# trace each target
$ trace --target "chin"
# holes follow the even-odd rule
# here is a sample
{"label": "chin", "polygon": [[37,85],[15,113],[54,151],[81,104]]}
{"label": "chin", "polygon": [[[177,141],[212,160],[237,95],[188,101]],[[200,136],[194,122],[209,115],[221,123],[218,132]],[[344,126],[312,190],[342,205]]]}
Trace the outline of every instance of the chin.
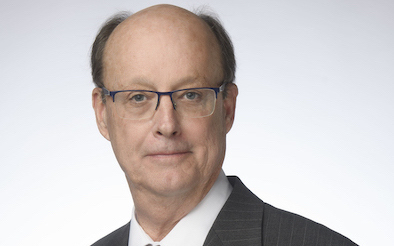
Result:
{"label": "chin", "polygon": [[155,183],[151,185],[155,186],[155,190],[159,193],[170,196],[171,195],[178,195],[183,193],[194,192],[198,185],[200,183],[198,178],[194,177],[192,176],[194,175],[187,175],[183,173],[167,173],[167,174],[162,176],[162,177],[157,179]]}

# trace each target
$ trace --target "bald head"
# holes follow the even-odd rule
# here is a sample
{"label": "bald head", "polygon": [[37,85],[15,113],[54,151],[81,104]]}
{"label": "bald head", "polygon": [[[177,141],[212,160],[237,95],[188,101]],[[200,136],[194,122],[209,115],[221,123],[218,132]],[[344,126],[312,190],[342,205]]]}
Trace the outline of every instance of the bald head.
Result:
{"label": "bald head", "polygon": [[199,26],[203,28],[209,29],[205,22],[197,15],[185,9],[176,6],[163,4],[161,5],[156,5],[142,10],[132,15],[119,25],[119,28],[123,26],[132,25],[138,25],[155,26],[159,24],[163,24],[163,26],[171,25],[176,28],[183,26],[188,26],[197,27]]}
{"label": "bald head", "polygon": [[179,35],[187,33],[194,33],[198,32],[210,35],[214,38],[213,33],[202,19],[196,15],[186,10],[176,6],[168,5],[157,5],[145,9],[130,16],[117,26],[111,35],[110,40],[123,35],[127,35],[129,36],[134,35],[139,39],[138,35],[142,35],[160,33],[167,33],[175,35]]}
{"label": "bald head", "polygon": [[[113,32],[109,38],[104,51],[104,84],[107,81],[117,81],[118,85],[122,87],[127,81],[121,81],[117,75],[122,74],[124,79],[131,79],[128,73],[135,75],[138,69],[150,67],[151,72],[148,74],[137,74],[143,78],[156,71],[158,81],[163,76],[178,75],[180,66],[201,66],[201,70],[189,75],[194,77],[205,76],[211,77],[219,84],[223,78],[223,70],[221,64],[220,47],[215,36],[206,23],[193,13],[177,7],[168,5],[161,5],[148,8],[131,16],[119,25]],[[204,74],[199,73],[204,70]]]}
{"label": "bald head", "polygon": [[[189,42],[197,48],[197,43],[202,41],[213,49],[213,53],[219,55],[220,69],[223,75],[223,81],[233,83],[235,76],[235,61],[232,43],[223,27],[215,17],[202,13],[194,14],[184,9],[175,6],[167,5],[157,5],[143,10],[132,15],[127,14],[123,12],[116,15],[109,19],[102,27],[96,38],[92,48],[91,63],[93,80],[98,88],[104,87],[104,64],[113,62],[114,58],[105,57],[105,55],[114,52],[113,45],[124,45],[127,43],[121,41],[141,38],[143,35],[139,36],[136,34],[149,34],[150,38],[146,37],[145,42],[151,43],[155,41],[162,40],[165,36],[167,44],[173,41],[179,44],[182,42]],[[123,53],[127,50],[118,49],[117,53]],[[164,42],[161,47],[165,48]],[[182,37],[181,39],[176,37]]]}
{"label": "bald head", "polygon": [[[158,37],[178,39],[182,38],[189,37],[191,41],[195,40],[195,42],[205,42],[209,41],[211,45],[218,47],[218,43],[214,34],[205,21],[204,21],[198,16],[184,9],[170,5],[155,5],[157,6],[150,7],[130,16],[117,27],[110,36],[107,46],[110,46],[112,41],[124,38],[132,40],[143,38],[149,35]],[[158,42],[166,40],[151,40]]]}

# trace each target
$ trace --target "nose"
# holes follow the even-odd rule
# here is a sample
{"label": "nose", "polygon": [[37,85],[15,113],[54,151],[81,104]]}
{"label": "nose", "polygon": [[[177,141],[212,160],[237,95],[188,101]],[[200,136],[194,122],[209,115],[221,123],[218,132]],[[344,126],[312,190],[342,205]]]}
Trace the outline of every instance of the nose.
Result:
{"label": "nose", "polygon": [[172,137],[180,134],[180,128],[178,116],[176,111],[175,106],[172,101],[170,95],[161,95],[159,103],[158,103],[154,117],[155,124],[154,129],[154,133],[158,136]]}
{"label": "nose", "polygon": [[174,109],[176,109],[176,104],[173,100],[172,95],[173,92],[156,92],[158,93],[158,97],[157,104],[155,110],[157,110],[160,104],[160,101],[162,97],[168,95],[171,100],[172,104]]}

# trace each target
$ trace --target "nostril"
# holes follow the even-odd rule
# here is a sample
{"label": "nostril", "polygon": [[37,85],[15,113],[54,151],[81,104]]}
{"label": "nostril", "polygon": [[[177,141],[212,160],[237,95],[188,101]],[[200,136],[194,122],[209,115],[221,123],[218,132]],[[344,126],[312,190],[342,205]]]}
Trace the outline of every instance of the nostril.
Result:
{"label": "nostril", "polygon": [[[170,136],[176,136],[178,133],[178,131],[173,131],[173,132],[168,135]],[[157,135],[162,136],[167,135],[165,134],[161,131],[157,131],[157,133],[156,131]]]}

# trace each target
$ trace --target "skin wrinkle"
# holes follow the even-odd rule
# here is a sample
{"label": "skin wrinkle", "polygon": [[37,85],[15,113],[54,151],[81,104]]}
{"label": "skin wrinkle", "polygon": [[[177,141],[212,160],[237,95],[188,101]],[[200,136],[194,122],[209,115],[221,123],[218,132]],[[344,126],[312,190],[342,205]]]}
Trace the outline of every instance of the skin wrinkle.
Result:
{"label": "skin wrinkle", "polygon": [[[101,90],[97,88],[93,91],[93,103],[100,132],[110,141],[118,161],[125,174],[134,200],[136,215],[141,226],[152,239],[159,241],[166,236],[171,229],[202,200],[212,186],[220,172],[226,149],[226,135],[233,123],[237,90],[234,84],[228,87],[228,98],[218,97],[215,110],[211,116],[202,118],[182,118],[177,115],[168,96],[163,96],[158,109],[151,118],[143,120],[126,120],[118,117],[114,109],[114,103],[110,99],[105,103],[101,101]],[[104,83],[109,90],[133,89],[142,87],[158,91],[168,91],[196,85],[211,87],[219,86],[223,78],[221,62],[220,48],[213,33],[201,19],[188,11],[174,6],[161,5],[149,8],[133,15],[119,25],[110,36],[104,52]],[[167,151],[176,153],[169,155],[156,155]]]}

